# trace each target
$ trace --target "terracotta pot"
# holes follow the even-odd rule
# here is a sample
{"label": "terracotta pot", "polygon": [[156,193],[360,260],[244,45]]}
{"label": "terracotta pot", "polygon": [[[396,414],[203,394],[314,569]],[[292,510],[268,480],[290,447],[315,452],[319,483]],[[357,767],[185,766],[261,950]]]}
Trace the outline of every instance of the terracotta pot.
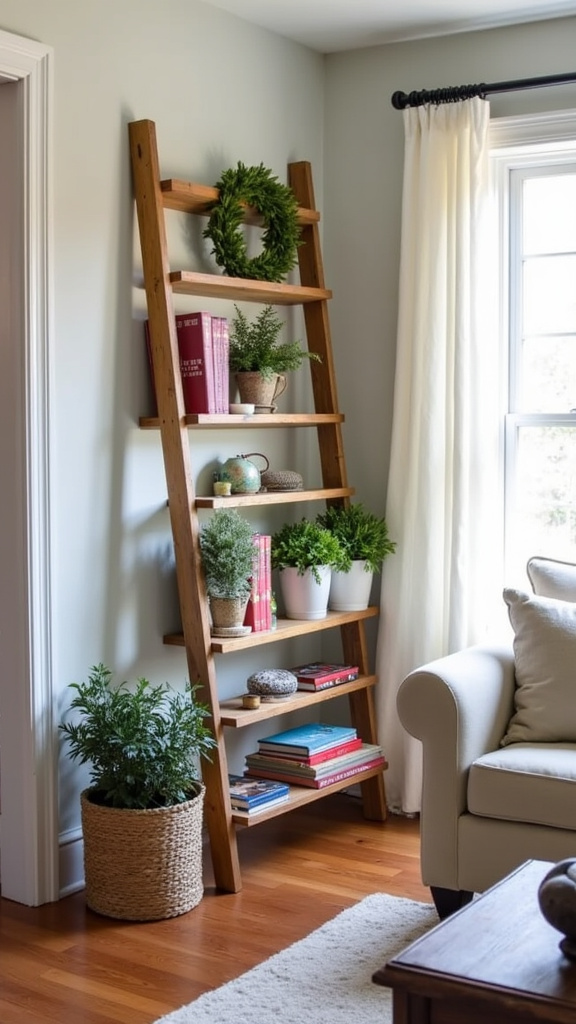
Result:
{"label": "terracotta pot", "polygon": [[260,411],[274,411],[276,401],[287,387],[287,379],[285,375],[279,374],[273,374],[268,378],[257,372],[240,372],[235,375],[241,402],[254,404],[256,413]]}
{"label": "terracotta pot", "polygon": [[241,627],[243,624],[248,601],[248,596],[244,596],[239,598],[223,598],[210,596],[210,606],[213,626],[217,628],[230,628]]}

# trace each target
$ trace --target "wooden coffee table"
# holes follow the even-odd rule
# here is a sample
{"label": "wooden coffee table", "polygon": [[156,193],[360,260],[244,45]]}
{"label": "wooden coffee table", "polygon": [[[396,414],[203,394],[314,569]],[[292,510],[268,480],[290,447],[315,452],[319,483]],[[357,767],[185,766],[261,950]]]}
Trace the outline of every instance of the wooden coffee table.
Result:
{"label": "wooden coffee table", "polygon": [[576,1024],[576,964],[566,959],[558,947],[562,935],[548,924],[539,910],[537,895],[539,883],[552,865],[548,862],[531,860],[463,909],[440,923],[374,974],[373,982],[393,989],[393,1024],[526,1024],[537,1021]]}

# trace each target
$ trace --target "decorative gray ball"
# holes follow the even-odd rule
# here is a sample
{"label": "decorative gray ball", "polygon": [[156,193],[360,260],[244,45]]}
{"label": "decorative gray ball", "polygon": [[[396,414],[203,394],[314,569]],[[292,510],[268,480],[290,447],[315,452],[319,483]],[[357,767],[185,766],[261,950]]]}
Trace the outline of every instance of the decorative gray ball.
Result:
{"label": "decorative gray ball", "polygon": [[261,695],[262,700],[287,697],[294,693],[297,689],[298,682],[296,676],[290,671],[283,669],[268,669],[253,673],[247,680],[247,688],[249,693]]}
{"label": "decorative gray ball", "polygon": [[554,865],[547,873],[540,884],[538,891],[538,900],[541,911],[547,922],[566,936],[559,944],[563,954],[572,961],[576,961],[576,858],[567,858]]}

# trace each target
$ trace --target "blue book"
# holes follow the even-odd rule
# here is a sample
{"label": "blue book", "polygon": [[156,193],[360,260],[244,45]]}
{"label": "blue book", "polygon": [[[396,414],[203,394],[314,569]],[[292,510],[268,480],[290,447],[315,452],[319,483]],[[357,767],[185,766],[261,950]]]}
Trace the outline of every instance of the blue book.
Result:
{"label": "blue book", "polygon": [[329,749],[357,737],[356,728],[319,723],[310,723],[259,739],[259,751],[287,751],[307,756],[311,753]]}
{"label": "blue book", "polygon": [[247,810],[257,806],[266,805],[272,801],[276,802],[283,798],[288,798],[289,792],[288,784],[278,781],[263,779],[252,779],[242,776],[229,774],[229,788],[231,801],[234,807]]}

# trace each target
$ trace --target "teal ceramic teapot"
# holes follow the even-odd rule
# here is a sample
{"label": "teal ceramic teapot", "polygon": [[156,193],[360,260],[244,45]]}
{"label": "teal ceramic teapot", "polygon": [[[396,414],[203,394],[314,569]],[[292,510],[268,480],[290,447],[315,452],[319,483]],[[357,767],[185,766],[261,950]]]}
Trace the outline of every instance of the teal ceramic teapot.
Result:
{"label": "teal ceramic teapot", "polygon": [[250,453],[248,454],[240,454],[227,460],[223,465],[221,473],[221,479],[230,481],[232,494],[257,493],[261,487],[261,470],[250,460],[255,457],[263,459],[265,463],[262,472],[266,471],[269,467],[269,461],[266,456],[261,453]]}

